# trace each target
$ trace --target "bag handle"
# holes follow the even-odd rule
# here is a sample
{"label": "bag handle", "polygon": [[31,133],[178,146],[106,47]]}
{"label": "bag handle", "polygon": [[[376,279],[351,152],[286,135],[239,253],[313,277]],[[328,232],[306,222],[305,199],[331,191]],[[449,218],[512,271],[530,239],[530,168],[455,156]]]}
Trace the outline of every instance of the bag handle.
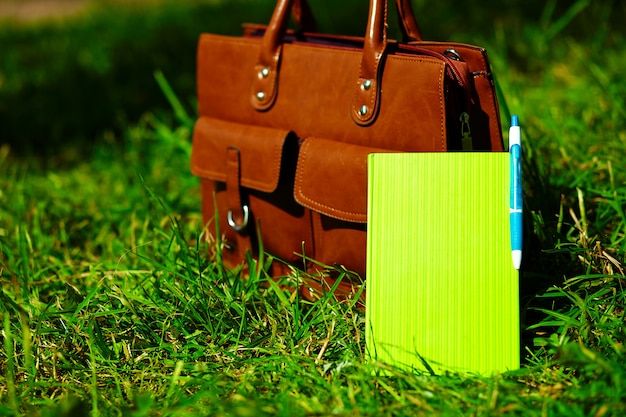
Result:
{"label": "bag handle", "polygon": [[421,41],[423,40],[420,28],[414,14],[413,8],[410,0],[396,0],[396,7],[401,25],[400,25],[405,42],[412,41]]}
{"label": "bag handle", "polygon": [[[396,8],[403,37],[404,43],[413,42],[418,42],[423,40],[420,29],[415,16],[410,0],[395,0]],[[315,33],[317,29],[316,21],[310,6],[308,0],[294,0],[292,11],[292,15],[295,22],[301,31]]]}
{"label": "bag handle", "polygon": [[[387,44],[387,0],[370,0],[370,5],[367,26],[365,35],[359,76],[356,83],[355,93],[350,112],[353,121],[359,125],[366,126],[373,123],[378,113],[379,105],[381,70],[381,63]],[[282,51],[282,43],[287,30],[290,13],[295,0],[278,0],[269,24],[262,38],[259,57],[254,69],[250,100],[252,107],[259,111],[269,110],[275,102],[278,90],[279,70]]]}

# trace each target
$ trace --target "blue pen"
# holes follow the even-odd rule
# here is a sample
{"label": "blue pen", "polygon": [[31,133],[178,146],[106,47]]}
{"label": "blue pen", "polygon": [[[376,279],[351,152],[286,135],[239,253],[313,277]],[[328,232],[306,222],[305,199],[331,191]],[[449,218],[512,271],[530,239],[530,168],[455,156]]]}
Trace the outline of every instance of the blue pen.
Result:
{"label": "blue pen", "polygon": [[518,120],[518,117],[514,115],[511,119],[511,125],[509,133],[510,171],[510,228],[511,242],[512,258],[515,269],[520,270],[522,255],[522,242],[523,238],[522,225],[523,220],[522,183],[521,160],[521,131]]}

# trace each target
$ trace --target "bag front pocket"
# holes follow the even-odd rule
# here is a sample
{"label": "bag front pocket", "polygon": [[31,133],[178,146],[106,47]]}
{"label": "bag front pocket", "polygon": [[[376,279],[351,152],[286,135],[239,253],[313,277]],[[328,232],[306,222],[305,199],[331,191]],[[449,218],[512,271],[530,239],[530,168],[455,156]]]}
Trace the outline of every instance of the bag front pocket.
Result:
{"label": "bag front pocket", "polygon": [[219,220],[219,230],[224,243],[223,248],[224,260],[229,264],[237,264],[244,260],[246,251],[250,250],[254,256],[258,254],[257,224],[261,231],[264,247],[267,252],[289,262],[296,262],[304,241],[311,242],[310,221],[304,208],[295,201],[293,195],[293,185],[298,149],[298,139],[287,130],[247,125],[204,117],[195,124],[191,162],[191,172],[202,179],[203,212],[206,223],[217,215]]}
{"label": "bag front pocket", "polygon": [[367,158],[370,153],[390,152],[387,150],[344,143],[318,138],[307,138],[302,145],[299,153],[294,192],[295,200],[313,211],[313,229],[314,251],[317,260],[331,265],[339,261],[347,268],[364,276],[365,268],[367,208]]}

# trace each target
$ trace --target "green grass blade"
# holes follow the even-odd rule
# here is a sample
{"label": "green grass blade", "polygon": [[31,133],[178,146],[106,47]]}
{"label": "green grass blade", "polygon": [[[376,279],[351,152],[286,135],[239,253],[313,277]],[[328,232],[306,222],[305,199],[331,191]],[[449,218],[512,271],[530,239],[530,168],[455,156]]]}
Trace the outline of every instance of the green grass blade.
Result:
{"label": "green grass blade", "polygon": [[171,106],[179,122],[184,126],[191,129],[194,124],[194,120],[189,115],[175,93],[162,71],[156,70],[153,75],[157,83]]}

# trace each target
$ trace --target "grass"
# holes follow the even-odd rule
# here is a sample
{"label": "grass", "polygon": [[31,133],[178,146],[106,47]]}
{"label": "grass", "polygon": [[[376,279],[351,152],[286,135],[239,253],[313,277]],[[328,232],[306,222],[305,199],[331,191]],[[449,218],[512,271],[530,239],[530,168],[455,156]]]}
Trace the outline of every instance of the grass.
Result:
{"label": "grass", "polygon": [[[610,26],[611,16],[624,10],[609,3],[594,8],[582,0],[562,11],[549,1],[536,21],[511,34],[518,21],[495,21],[493,34],[474,41],[488,47],[503,95],[503,120],[513,111],[524,124],[525,177],[528,236],[523,277],[524,363],[520,370],[489,378],[451,374],[434,376],[397,370],[365,359],[363,314],[348,304],[325,299],[311,304],[286,289],[298,285],[297,272],[275,284],[263,273],[263,260],[250,262],[250,277],[243,279],[239,270],[225,270],[201,220],[199,189],[188,168],[193,112],[178,104],[161,73],[150,81],[165,90],[175,112],[145,114],[120,134],[104,133],[89,151],[66,149],[61,159],[16,155],[9,145],[0,145],[0,320],[2,343],[0,354],[0,415],[56,416],[357,415],[427,415],[620,416],[626,412],[625,314],[626,294],[624,277],[626,170],[622,160],[626,150],[625,85],[621,72],[624,35]],[[583,36],[570,28],[586,16],[600,16],[599,24]]]}
{"label": "grass", "polygon": [[195,86],[195,50],[199,33],[208,29],[222,33],[234,33],[240,29],[231,19],[216,19],[215,16],[240,16],[245,19],[262,18],[271,10],[264,1],[243,8],[240,2],[214,2],[153,0],[128,4],[106,0],[94,2],[80,17],[30,23],[19,23],[0,20],[0,42],[3,46],[3,58],[0,62],[0,139],[22,153],[34,150],[52,155],[68,144],[77,144],[98,136],[105,130],[113,130],[118,135],[130,124],[135,123],[144,112],[167,109],[167,103],[149,74],[158,69],[166,73],[185,98],[193,96]]}

